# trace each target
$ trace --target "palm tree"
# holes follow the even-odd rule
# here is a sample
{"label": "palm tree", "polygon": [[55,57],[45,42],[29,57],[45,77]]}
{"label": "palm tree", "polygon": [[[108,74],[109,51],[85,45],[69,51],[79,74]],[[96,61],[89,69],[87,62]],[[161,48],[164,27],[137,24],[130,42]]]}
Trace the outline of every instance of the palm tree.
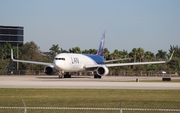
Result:
{"label": "palm tree", "polygon": [[128,51],[123,49],[123,51],[121,51],[122,55],[122,58],[128,58],[129,56],[128,52],[126,52]]}
{"label": "palm tree", "polygon": [[144,57],[144,49],[142,48],[138,48],[137,51],[137,56],[140,62],[141,62]]}
{"label": "palm tree", "polygon": [[96,54],[97,52],[97,50],[95,49],[89,49],[89,54]]}
{"label": "palm tree", "polygon": [[79,47],[74,47],[76,48],[72,48],[74,54],[75,53],[81,53],[81,51]]}
{"label": "palm tree", "polygon": [[121,55],[121,52],[116,49],[115,49],[113,53],[114,53],[114,59],[119,59]]}
{"label": "palm tree", "polygon": [[0,55],[1,59],[6,59],[9,55],[10,57],[10,49],[12,49],[12,47],[10,43],[6,43],[1,45],[0,46]]}
{"label": "palm tree", "polygon": [[177,71],[180,70],[180,58],[179,60],[180,56],[180,47],[177,46],[179,45],[173,46],[175,45],[171,46],[170,47],[169,53],[172,54],[173,51],[175,51],[173,57],[173,59],[169,62],[168,63],[168,67],[172,69]]}
{"label": "palm tree", "polygon": [[83,52],[81,53],[85,54],[89,54],[89,50],[86,49],[81,51]]}
{"label": "palm tree", "polygon": [[179,45],[173,46],[175,45],[171,46],[170,44],[170,48],[169,52],[171,55],[174,50],[175,52],[173,56],[176,57],[180,58],[180,47],[177,46]]}
{"label": "palm tree", "polygon": [[108,49],[106,48],[104,48],[103,54],[104,52],[104,57],[106,60],[110,58],[107,57],[109,57],[109,53],[110,53]]}
{"label": "palm tree", "polygon": [[132,50],[133,51],[128,54],[132,57],[133,57],[134,62],[136,62],[138,52],[137,48],[133,48]]}
{"label": "palm tree", "polygon": [[54,45],[54,43],[50,49],[49,48],[51,56],[54,57],[55,55],[60,53],[59,46],[58,44]]}
{"label": "palm tree", "polygon": [[62,47],[60,50],[60,53],[68,53],[68,51],[63,49]]}
{"label": "palm tree", "polygon": [[156,58],[159,60],[166,60],[167,58],[167,52],[162,50],[163,49],[157,51],[159,52],[156,54]]}
{"label": "palm tree", "polygon": [[154,57],[154,54],[152,52],[148,51],[147,50],[144,54],[145,61],[149,61],[153,58],[151,57]]}

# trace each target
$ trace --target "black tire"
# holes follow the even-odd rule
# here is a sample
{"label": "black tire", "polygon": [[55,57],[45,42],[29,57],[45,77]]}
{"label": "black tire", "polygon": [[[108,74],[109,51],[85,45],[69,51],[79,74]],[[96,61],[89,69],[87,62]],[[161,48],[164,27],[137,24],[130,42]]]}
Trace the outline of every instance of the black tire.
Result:
{"label": "black tire", "polygon": [[71,75],[70,74],[66,74],[65,73],[64,78],[71,78]]}
{"label": "black tire", "polygon": [[98,78],[101,79],[101,76],[98,75]]}
{"label": "black tire", "polygon": [[101,78],[101,76],[100,76],[96,74],[95,73],[94,78],[102,79]]}
{"label": "black tire", "polygon": [[94,78],[97,78],[97,75],[94,75]]}

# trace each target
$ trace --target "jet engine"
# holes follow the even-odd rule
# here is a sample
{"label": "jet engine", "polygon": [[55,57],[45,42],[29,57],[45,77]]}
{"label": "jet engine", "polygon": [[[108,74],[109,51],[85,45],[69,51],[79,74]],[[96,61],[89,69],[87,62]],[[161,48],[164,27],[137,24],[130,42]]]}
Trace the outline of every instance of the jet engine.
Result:
{"label": "jet engine", "polygon": [[108,74],[109,73],[109,69],[105,66],[101,66],[99,67],[98,67],[96,71],[99,76],[103,76]]}
{"label": "jet engine", "polygon": [[52,67],[50,66],[48,66],[44,68],[44,73],[48,75],[53,75],[55,73],[55,69],[52,65]]}

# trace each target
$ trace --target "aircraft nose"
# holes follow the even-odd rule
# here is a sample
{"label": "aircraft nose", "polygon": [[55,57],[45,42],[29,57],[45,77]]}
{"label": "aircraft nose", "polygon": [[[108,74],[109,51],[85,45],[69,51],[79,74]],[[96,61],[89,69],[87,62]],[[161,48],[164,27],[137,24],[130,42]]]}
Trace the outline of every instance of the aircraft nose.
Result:
{"label": "aircraft nose", "polygon": [[64,69],[64,62],[61,60],[54,60],[54,65],[57,70],[61,70]]}
{"label": "aircraft nose", "polygon": [[56,69],[59,69],[60,67],[60,63],[56,60],[54,60],[54,65]]}

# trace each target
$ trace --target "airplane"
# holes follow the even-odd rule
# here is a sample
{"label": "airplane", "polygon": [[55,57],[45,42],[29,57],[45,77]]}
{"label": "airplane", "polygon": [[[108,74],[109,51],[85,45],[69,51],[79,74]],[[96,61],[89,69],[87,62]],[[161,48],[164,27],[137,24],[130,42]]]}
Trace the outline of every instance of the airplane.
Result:
{"label": "airplane", "polygon": [[108,67],[126,66],[135,65],[154,64],[160,64],[169,62],[172,58],[174,51],[173,52],[170,57],[169,60],[165,61],[160,61],[142,62],[124,63],[107,63],[110,62],[119,60],[123,60],[122,59],[118,59],[106,61],[103,56],[104,45],[105,41],[105,34],[106,30],[103,30],[102,36],[97,54],[85,54],[67,53],[63,53],[57,54],[54,58],[53,63],[40,62],[34,61],[21,60],[17,60],[13,58],[13,51],[11,48],[11,59],[15,62],[29,63],[34,64],[43,65],[47,66],[44,69],[45,74],[49,75],[53,75],[57,70],[60,78],[71,78],[71,75],[68,73],[71,72],[90,71],[92,71],[94,75],[94,78],[101,78],[101,76],[103,76],[108,75],[109,71]]}

